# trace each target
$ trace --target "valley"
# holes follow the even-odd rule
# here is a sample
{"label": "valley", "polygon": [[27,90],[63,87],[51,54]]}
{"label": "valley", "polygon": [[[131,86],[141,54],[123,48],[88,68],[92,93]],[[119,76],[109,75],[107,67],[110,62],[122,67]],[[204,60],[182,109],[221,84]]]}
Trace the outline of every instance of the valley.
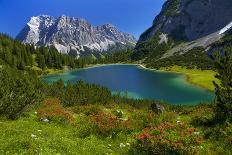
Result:
{"label": "valley", "polygon": [[[5,155],[20,154],[51,155],[55,154],[74,155],[99,155],[148,155],[165,154],[169,155],[196,154],[215,155],[219,154],[228,155],[232,154],[232,29],[232,0],[178,0],[154,1],[156,5],[160,4],[158,11],[150,28],[146,29],[145,21],[149,18],[144,15],[150,6],[147,0],[135,2],[130,0],[116,1],[107,1],[107,5],[100,2],[75,1],[69,2],[62,0],[58,2],[28,2],[32,7],[24,7],[24,0],[20,3],[2,0],[0,4],[7,4],[12,10],[12,4],[18,4],[11,13],[3,10],[0,15],[5,20],[0,25],[0,31],[5,30],[0,35],[0,154]],[[19,32],[12,37],[12,22],[18,28]],[[136,30],[143,26],[143,33],[138,38]],[[78,13],[87,19],[76,17]],[[38,15],[38,12],[44,13],[52,15]],[[12,13],[19,18],[10,18]],[[154,10],[152,10],[150,16],[154,16]],[[124,31],[133,32],[133,35]],[[118,27],[108,23],[112,22]],[[68,16],[62,14],[67,12]],[[90,19],[91,23],[86,20]]]}

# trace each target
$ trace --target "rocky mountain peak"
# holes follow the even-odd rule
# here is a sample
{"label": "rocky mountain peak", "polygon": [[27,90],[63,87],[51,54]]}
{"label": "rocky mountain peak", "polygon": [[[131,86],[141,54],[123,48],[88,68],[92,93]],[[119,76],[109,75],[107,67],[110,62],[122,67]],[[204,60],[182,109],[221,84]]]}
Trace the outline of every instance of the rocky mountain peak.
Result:
{"label": "rocky mountain peak", "polygon": [[103,28],[110,29],[117,29],[115,26],[109,23],[107,24],[102,25]]}
{"label": "rocky mountain peak", "polygon": [[93,51],[104,52],[113,46],[118,46],[120,43],[120,48],[126,48],[135,46],[136,41],[135,37],[127,33],[122,32],[117,29],[114,25],[110,24],[105,24],[101,26],[94,26],[92,25],[84,19],[80,18],[71,17],[63,15],[59,17],[54,17],[46,15],[41,15],[39,16],[31,17],[30,21],[27,24],[24,28],[19,34],[16,38],[24,43],[33,44],[37,46],[53,46],[60,52],[69,54],[70,52],[76,56],[79,56],[83,54],[87,51],[89,52]]}

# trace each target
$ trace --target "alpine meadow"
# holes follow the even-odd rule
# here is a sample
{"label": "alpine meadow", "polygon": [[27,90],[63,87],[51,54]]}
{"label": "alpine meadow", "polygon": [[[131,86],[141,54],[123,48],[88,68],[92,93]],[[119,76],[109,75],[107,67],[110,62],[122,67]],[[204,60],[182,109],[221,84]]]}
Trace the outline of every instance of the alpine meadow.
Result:
{"label": "alpine meadow", "polygon": [[93,2],[89,0],[51,1],[31,2],[24,0],[19,2],[15,0],[1,0],[0,5],[0,16],[2,20],[0,28],[0,155],[51,155],[56,154],[67,155],[164,155],[183,155],[187,154],[206,155],[232,155],[232,0],[146,0],[138,2],[127,0],[110,1],[104,0]]}

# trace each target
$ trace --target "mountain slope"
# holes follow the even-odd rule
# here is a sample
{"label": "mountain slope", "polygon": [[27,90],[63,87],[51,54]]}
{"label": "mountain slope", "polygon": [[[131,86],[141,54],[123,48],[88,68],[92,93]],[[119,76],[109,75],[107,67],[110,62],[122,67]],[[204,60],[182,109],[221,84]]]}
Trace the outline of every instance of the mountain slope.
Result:
{"label": "mountain slope", "polygon": [[136,41],[135,37],[129,34],[121,32],[114,26],[110,24],[106,24],[101,26],[94,26],[87,22],[86,20],[78,18],[68,17],[63,15],[58,18],[46,15],[40,15],[42,16],[32,17],[24,28],[18,35],[16,38],[24,43],[37,45],[38,46],[53,46],[59,51],[63,53],[70,54],[75,56],[79,56],[88,52],[103,52],[113,48],[115,45],[121,49],[129,47],[133,47],[135,45]]}
{"label": "mountain slope", "polygon": [[[180,55],[188,54],[189,51],[196,51],[195,48],[198,48],[197,51],[203,52],[208,50],[211,45],[216,42],[221,40],[232,26],[232,0],[220,0],[222,1],[214,0],[167,0],[164,5],[159,15],[154,19],[152,27],[147,30],[141,35],[139,40],[136,46],[134,56],[133,54],[133,59],[137,60],[141,60],[148,61],[154,63],[157,61],[174,56],[177,57]],[[201,50],[197,47],[202,47],[202,50]]]}
{"label": "mountain slope", "polygon": [[219,0],[221,1],[215,0],[167,0],[163,6],[161,13],[157,16],[153,22],[153,26],[148,30],[140,37],[140,41],[145,40],[155,35],[159,31],[162,33],[169,34],[174,39],[178,39],[190,41],[200,38],[215,32],[219,30],[232,21],[232,0]]}

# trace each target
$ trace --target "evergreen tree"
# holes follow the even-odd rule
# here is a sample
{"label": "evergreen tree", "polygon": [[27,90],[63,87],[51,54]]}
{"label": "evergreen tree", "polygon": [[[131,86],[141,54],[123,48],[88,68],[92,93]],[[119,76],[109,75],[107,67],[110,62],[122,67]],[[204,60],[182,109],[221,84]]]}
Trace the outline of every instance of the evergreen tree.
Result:
{"label": "evergreen tree", "polygon": [[[34,45],[27,45],[23,44],[18,41],[16,41],[8,36],[0,34],[0,57],[2,64],[6,64],[13,68],[19,69],[22,70],[30,70],[30,67],[36,66],[42,69],[48,68],[51,69],[51,68],[56,69],[61,69],[64,67],[62,66],[67,66],[71,68],[77,68],[84,67],[86,63],[91,63],[93,62],[88,62],[84,59],[77,59],[68,55],[60,53],[53,47],[50,48],[46,47],[36,47],[35,49]],[[39,72],[40,75],[43,72]]]}
{"label": "evergreen tree", "polygon": [[41,69],[45,69],[46,68],[45,59],[43,55],[41,54],[39,54],[38,59],[38,64]]}
{"label": "evergreen tree", "polygon": [[25,69],[25,62],[21,59],[20,58],[17,66],[18,69],[23,70]]}
{"label": "evergreen tree", "polygon": [[227,48],[226,48],[224,56],[218,56],[216,63],[216,66],[218,73],[216,76],[220,81],[220,84],[216,84],[214,81],[214,83],[216,87],[216,118],[220,120],[224,120],[229,119],[231,120],[232,116],[232,46],[231,46]]}

